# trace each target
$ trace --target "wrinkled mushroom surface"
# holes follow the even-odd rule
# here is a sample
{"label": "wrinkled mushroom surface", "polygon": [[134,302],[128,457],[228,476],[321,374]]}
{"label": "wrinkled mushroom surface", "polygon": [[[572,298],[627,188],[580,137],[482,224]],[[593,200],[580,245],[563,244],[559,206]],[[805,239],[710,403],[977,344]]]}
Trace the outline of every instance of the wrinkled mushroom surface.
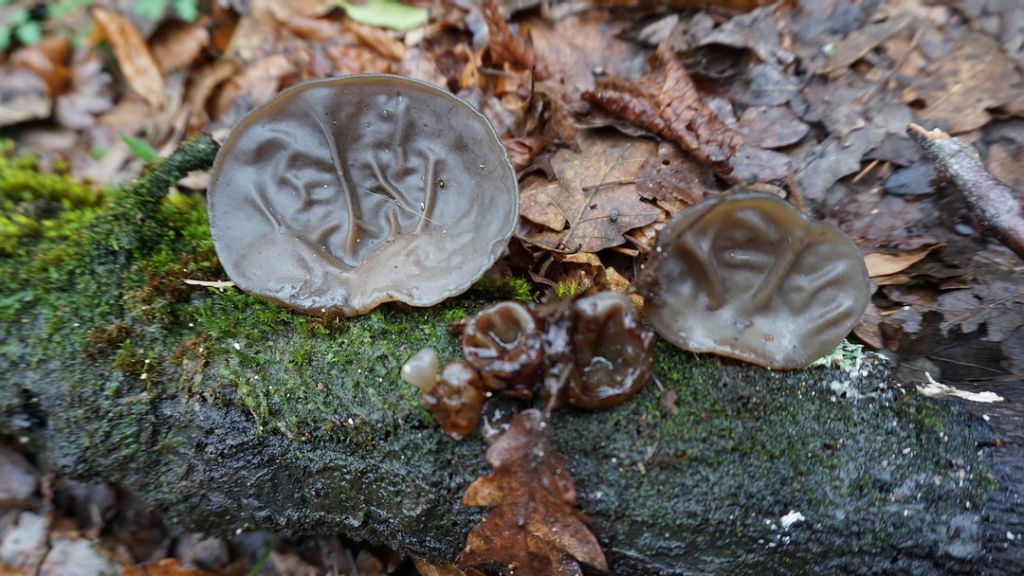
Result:
{"label": "wrinkled mushroom surface", "polygon": [[659,234],[654,255],[646,264],[639,283],[646,300],[645,309],[652,325],[660,335],[682,349],[720,354],[776,369],[802,368],[831,351],[848,334],[865,309],[869,295],[867,273],[861,255],[853,242],[834,226],[809,220],[784,200],[765,194],[740,192],[726,195],[697,205],[675,217]]}
{"label": "wrinkled mushroom surface", "polygon": [[476,369],[464,361],[451,362],[438,372],[439,361],[436,349],[426,348],[413,355],[402,367],[401,375],[404,380],[420,389],[422,403],[433,415],[443,430],[454,438],[460,439],[474,432],[479,425],[482,405],[485,398],[481,388],[480,377]]}
{"label": "wrinkled mushroom surface", "polygon": [[481,373],[485,387],[492,390],[504,390],[510,386],[510,393],[520,392],[525,398],[533,394],[528,380],[543,361],[541,333],[538,321],[532,312],[523,304],[516,302],[501,302],[481,311],[467,322],[462,335],[463,357]]}
{"label": "wrinkled mushroom surface", "polygon": [[503,147],[487,119],[462,100],[431,84],[389,75],[358,75],[298,84],[252,112],[235,127],[217,156],[209,189],[210,222],[215,248],[226,271],[240,288],[309,314],[363,314],[382,302],[394,300],[425,307],[464,291],[491,266],[504,250],[518,217],[517,180]]}
{"label": "wrinkled mushroom surface", "polygon": [[617,292],[603,292],[575,301],[571,313],[572,373],[566,384],[565,399],[570,404],[585,409],[600,409],[617,405],[637,393],[649,379],[653,367],[655,335],[639,321],[634,305],[625,295]]}

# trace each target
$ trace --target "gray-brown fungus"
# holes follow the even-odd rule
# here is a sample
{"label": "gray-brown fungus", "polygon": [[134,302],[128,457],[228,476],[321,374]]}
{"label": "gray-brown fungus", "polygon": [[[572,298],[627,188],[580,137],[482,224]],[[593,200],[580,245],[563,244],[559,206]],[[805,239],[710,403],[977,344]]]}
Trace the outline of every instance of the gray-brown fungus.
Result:
{"label": "gray-brown fungus", "polygon": [[834,226],[809,220],[789,204],[774,196],[754,193],[732,193],[697,205],[675,217],[659,234],[654,255],[647,263],[638,283],[646,300],[645,308],[650,322],[660,335],[682,349],[721,354],[779,370],[803,367],[829,352],[848,334],[865,309],[870,294],[864,261],[854,243]]}
{"label": "gray-brown fungus", "polygon": [[210,222],[215,247],[226,272],[240,288],[309,314],[362,314],[383,302],[396,300],[417,306],[431,306],[470,287],[502,253],[518,218],[518,182],[502,145],[487,119],[462,100],[431,84],[389,75],[358,75],[303,83],[287,90],[251,113],[235,127],[217,157],[209,189]]}

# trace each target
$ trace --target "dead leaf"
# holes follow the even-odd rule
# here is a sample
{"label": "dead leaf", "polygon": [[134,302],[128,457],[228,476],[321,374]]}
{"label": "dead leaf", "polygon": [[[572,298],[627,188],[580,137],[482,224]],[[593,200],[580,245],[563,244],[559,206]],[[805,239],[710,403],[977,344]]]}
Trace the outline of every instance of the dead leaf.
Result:
{"label": "dead leaf", "polygon": [[204,18],[192,23],[173,22],[161,27],[151,40],[151,52],[161,71],[165,73],[185,68],[191,65],[209,45],[211,37]]}
{"label": "dead leaf", "polygon": [[761,148],[771,149],[789,146],[798,142],[809,132],[809,126],[796,117],[788,106],[776,106],[772,107],[752,106],[744,110],[737,127],[743,136],[744,144]]}
{"label": "dead leaf", "polygon": [[295,68],[290,59],[283,54],[277,54],[249,64],[238,74],[225,83],[214,105],[214,118],[222,122],[232,124],[250,110],[277,94],[283,77],[294,72]]}
{"label": "dead leaf", "polygon": [[916,112],[917,118],[930,126],[938,125],[951,134],[958,134],[979,128],[989,122],[991,116],[987,110],[1015,100],[1023,88],[1021,82],[1022,78],[1013,60],[1007,56],[1000,45],[986,35],[974,33],[960,41],[951,53],[934,61],[902,95],[905,102],[923,102],[924,108]]}
{"label": "dead leaf", "polygon": [[253,12],[269,12],[280,22],[285,22],[296,16],[318,18],[326,15],[337,6],[336,0],[252,0],[251,5]]}
{"label": "dead leaf", "polygon": [[865,264],[867,268],[869,277],[873,278],[895,274],[908,268],[915,263],[921,260],[932,251],[941,246],[941,244],[932,244],[913,251],[895,254],[877,253],[871,253],[864,256]]}
{"label": "dead leaf", "polygon": [[0,127],[7,126],[27,121],[48,118],[52,110],[52,102],[46,82],[36,73],[26,68],[9,64],[2,64],[0,68]]}
{"label": "dead leaf", "polygon": [[674,214],[702,200],[706,194],[718,190],[711,170],[680,150],[678,146],[670,142],[660,142],[657,148],[657,154],[646,158],[640,168],[638,174],[638,190],[643,198],[656,200],[658,204],[670,214]]}
{"label": "dead leaf", "polygon": [[344,29],[350,32],[364,45],[371,48],[384,57],[397,62],[402,61],[407,51],[406,46],[400,41],[392,37],[388,32],[383,29],[356,22],[348,18],[344,23]]}
{"label": "dead leaf", "polygon": [[517,174],[527,167],[532,163],[535,156],[547,146],[547,141],[543,139],[534,137],[527,137],[523,138],[512,138],[503,141],[509,157]]}
{"label": "dead leaf", "polygon": [[580,153],[564,149],[557,152],[550,162],[558,181],[548,182],[540,178],[533,178],[523,187],[520,213],[524,218],[547,227],[550,231],[538,229],[528,232],[525,237],[546,245],[559,246],[571,251],[594,252],[621,244],[625,241],[622,234],[628,230],[654,222],[661,215],[661,210],[642,201],[637,183],[639,171],[646,159],[657,154],[657,143],[648,139],[634,138],[612,132],[588,132],[580,134]]}
{"label": "dead leaf", "polygon": [[[522,38],[511,32],[505,18],[494,0],[483,0],[482,11],[489,33],[489,40],[488,49],[493,63],[499,66],[507,63],[522,69],[529,70],[533,68],[536,61],[532,48],[524,42]],[[547,71],[541,63],[537,71],[537,80],[544,80],[547,76]]]}
{"label": "dead leaf", "polygon": [[838,42],[834,43],[827,65],[821,72],[826,74],[846,68],[863,57],[877,46],[907,26],[913,20],[909,15],[904,13],[884,21],[871,24],[854,31]]}
{"label": "dead leaf", "polygon": [[122,576],[215,576],[212,572],[183,567],[179,565],[177,560],[173,558],[166,558],[157,562],[135,565],[128,565],[123,567]]}
{"label": "dead leaf", "polygon": [[[778,0],[672,0],[667,3],[677,10],[689,9],[688,10],[715,8],[737,11],[747,11],[773,3]],[[643,7],[649,4],[649,0],[590,0],[591,3],[609,6],[632,7]]]}
{"label": "dead leaf", "polygon": [[102,63],[98,55],[82,51],[75,55],[71,68],[71,88],[57,98],[55,115],[58,124],[67,128],[81,130],[95,125],[98,116],[110,110],[113,106],[112,77],[103,70]]}
{"label": "dead leaf", "polygon": [[618,35],[624,26],[619,18],[614,17],[607,10],[588,10],[581,13],[570,15],[551,23],[541,20],[530,20],[521,25],[527,29],[537,59],[545,63],[551,75],[551,80],[561,86],[568,95],[575,98],[583,91],[594,89],[595,84],[595,74],[610,74],[622,76],[638,76],[644,71],[644,53],[635,43],[623,41]]}
{"label": "dead leaf", "polygon": [[732,159],[733,170],[732,175],[737,182],[770,182],[784,179],[789,173],[792,165],[790,158],[784,154],[778,152],[743,144]]}
{"label": "dead leaf", "polygon": [[[860,171],[862,160],[867,152],[879,144],[888,136],[901,130],[911,119],[911,112],[904,104],[894,103],[866,107],[864,100],[853,96],[849,101],[832,100],[832,109],[826,122],[834,122],[838,129],[817,145],[807,150],[800,161],[801,165],[795,178],[797,187],[804,198],[818,202],[823,200],[828,190],[842,177]],[[853,125],[841,123],[839,117],[843,114],[856,117],[857,121]],[[847,131],[843,136],[837,135],[836,131]]]}
{"label": "dead leaf", "polygon": [[778,23],[776,17],[776,6],[766,6],[735,17],[715,29],[699,40],[698,46],[720,45],[749,50],[755,54],[761,61],[781,65],[790,64],[794,59],[794,55],[783,47]]}
{"label": "dead leaf", "polygon": [[467,572],[462,570],[456,565],[443,560],[421,557],[413,554],[411,557],[418,572],[423,576],[460,576],[475,575],[479,573],[475,570],[471,569]]}
{"label": "dead leaf", "polygon": [[741,143],[740,135],[727,126],[704,103],[693,82],[677,57],[667,44],[661,44],[652,60],[650,73],[640,81],[617,78],[605,78],[598,82],[595,90],[583,93],[583,98],[606,109],[613,114],[674,142],[699,160],[711,165],[718,173],[727,174],[732,170],[729,162]]}
{"label": "dead leaf", "polygon": [[1019,143],[1014,145],[998,142],[989,147],[986,166],[993,176],[1014,190],[1024,193],[1024,147]]}
{"label": "dead leaf", "polygon": [[394,71],[395,63],[391,60],[383,56],[377,51],[363,44],[336,44],[326,49],[325,54],[333,67],[336,74],[373,73],[390,73]]}
{"label": "dead leaf", "polygon": [[50,36],[35,44],[20,48],[11,55],[10,62],[14,64],[31,70],[41,77],[47,84],[51,98],[55,98],[64,92],[70,81],[71,73],[66,65],[71,55],[71,44],[68,38],[60,36]]}
{"label": "dead leaf", "polygon": [[101,7],[93,7],[92,16],[103,38],[110,44],[122,73],[129,87],[154,108],[160,109],[164,103],[164,78],[160,68],[142,37],[129,20],[119,14]]}
{"label": "dead leaf", "polygon": [[474,481],[463,496],[463,503],[468,506],[487,506],[493,508],[487,517],[470,531],[459,562],[460,566],[471,567],[499,564],[506,566],[514,573],[537,575],[581,575],[580,562],[603,571],[607,571],[607,562],[598,542],[587,526],[587,518],[575,507],[576,497],[575,487],[567,471],[564,458],[553,449],[547,434],[547,422],[539,410],[530,409],[517,413],[507,430],[487,449],[486,460],[495,470],[492,474]]}
{"label": "dead leaf", "polygon": [[798,80],[775,65],[763,63],[752,66],[745,71],[733,88],[732,93],[733,98],[736,103],[752,106],[779,106],[785,104],[798,95],[801,85]]}

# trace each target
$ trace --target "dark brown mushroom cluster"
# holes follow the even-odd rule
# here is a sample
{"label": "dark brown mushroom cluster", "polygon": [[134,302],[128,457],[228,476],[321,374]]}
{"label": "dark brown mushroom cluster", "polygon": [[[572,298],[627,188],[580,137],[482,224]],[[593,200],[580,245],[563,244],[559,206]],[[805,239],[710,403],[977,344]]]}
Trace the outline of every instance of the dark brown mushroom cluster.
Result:
{"label": "dark brown mushroom cluster", "polygon": [[653,367],[655,334],[642,324],[631,301],[619,292],[603,292],[537,309],[518,302],[503,302],[485,309],[460,326],[464,360],[449,363],[440,371],[437,351],[428,348],[414,355],[402,368],[402,378],[422,391],[424,404],[450,436],[461,438],[474,432],[479,424],[482,404],[486,396],[497,393],[528,400],[542,393],[548,411],[566,404],[585,409],[607,408],[623,402],[638,392],[650,377]]}

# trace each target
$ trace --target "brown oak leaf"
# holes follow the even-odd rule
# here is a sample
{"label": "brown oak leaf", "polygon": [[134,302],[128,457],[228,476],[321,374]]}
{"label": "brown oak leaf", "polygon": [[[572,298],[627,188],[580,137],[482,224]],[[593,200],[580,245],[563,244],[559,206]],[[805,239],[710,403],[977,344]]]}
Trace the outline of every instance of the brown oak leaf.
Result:
{"label": "brown oak leaf", "polygon": [[546,427],[548,423],[540,411],[532,409],[519,412],[513,419],[508,430],[486,451],[486,461],[496,470],[490,475],[476,480],[467,490],[463,498],[464,505],[494,507],[489,515],[469,532],[459,564],[464,567],[505,565],[515,574],[558,575],[565,576],[581,574],[580,562],[606,572],[607,562],[598,542],[587,526],[587,517],[575,507],[576,493],[563,457],[551,447]]}
{"label": "brown oak leaf", "polygon": [[728,175],[731,171],[730,161],[743,140],[739,134],[723,122],[703,101],[694,83],[678,58],[669,46],[663,42],[652,57],[648,74],[639,79],[629,79],[611,76],[600,80],[594,90],[583,93],[584,99],[603,108],[612,114],[674,142],[699,160],[712,166],[719,174]]}
{"label": "brown oak leaf", "polygon": [[643,201],[641,196],[650,196],[649,192],[641,187],[638,174],[647,159],[658,155],[656,142],[648,139],[631,137],[608,131],[583,131],[578,136],[580,152],[565,149],[559,150],[550,161],[557,180],[551,183],[542,177],[531,178],[523,185],[520,212],[524,219],[540,226],[524,223],[520,230],[521,236],[534,243],[560,250],[594,252],[624,243],[623,232],[655,222],[663,214],[659,208]]}

